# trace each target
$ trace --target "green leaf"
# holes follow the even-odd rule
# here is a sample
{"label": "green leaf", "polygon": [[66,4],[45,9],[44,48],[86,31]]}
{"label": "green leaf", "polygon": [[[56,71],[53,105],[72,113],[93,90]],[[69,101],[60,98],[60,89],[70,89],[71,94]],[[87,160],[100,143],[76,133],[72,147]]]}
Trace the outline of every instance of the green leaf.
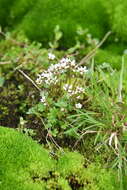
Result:
{"label": "green leaf", "polygon": [[77,138],[78,137],[79,137],[77,132],[75,128],[71,128],[71,129],[65,131],[64,134],[69,136]]}
{"label": "green leaf", "polygon": [[59,100],[56,104],[55,102],[55,106],[62,108],[66,108],[67,106],[67,102],[63,100]]}
{"label": "green leaf", "polygon": [[42,112],[45,110],[45,105],[44,107],[43,103],[39,103],[37,106],[37,111]]}
{"label": "green leaf", "polygon": [[28,114],[37,114],[36,108],[34,107],[33,107],[29,109],[27,113]]}
{"label": "green leaf", "polygon": [[58,41],[60,40],[62,36],[62,32],[60,31],[60,27],[61,26],[57,25],[54,30],[55,36],[55,40]]}
{"label": "green leaf", "polygon": [[62,36],[62,32],[57,32],[55,37],[56,41],[60,40]]}

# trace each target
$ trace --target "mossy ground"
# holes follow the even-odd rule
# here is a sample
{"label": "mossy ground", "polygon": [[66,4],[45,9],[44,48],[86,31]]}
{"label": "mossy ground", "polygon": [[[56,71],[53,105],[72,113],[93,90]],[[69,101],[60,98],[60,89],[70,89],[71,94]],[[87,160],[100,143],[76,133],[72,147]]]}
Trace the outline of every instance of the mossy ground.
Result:
{"label": "mossy ground", "polygon": [[[42,189],[46,190],[50,189],[54,190],[58,189],[65,190],[77,190],[90,189],[94,190],[98,189],[115,190],[119,187],[115,180],[116,177],[112,170],[102,169],[97,163],[93,164],[87,165],[87,168],[84,167],[85,161],[83,156],[76,152],[60,152],[58,155],[58,159],[54,160],[49,154],[49,152],[40,145],[39,145],[30,138],[12,129],[9,129],[4,127],[0,127],[0,190],[14,190],[12,189],[20,190],[42,190]],[[100,173],[98,176],[98,172]]]}

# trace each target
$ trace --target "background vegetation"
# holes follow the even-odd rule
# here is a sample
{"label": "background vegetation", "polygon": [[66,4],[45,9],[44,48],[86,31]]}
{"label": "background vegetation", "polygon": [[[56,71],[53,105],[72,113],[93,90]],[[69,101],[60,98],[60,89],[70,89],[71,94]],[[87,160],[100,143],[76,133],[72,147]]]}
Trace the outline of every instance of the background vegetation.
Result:
{"label": "background vegetation", "polygon": [[[65,190],[65,189],[69,190],[74,189],[94,189],[92,190],[99,189],[114,189],[118,188],[118,184],[115,184],[115,175],[112,171],[106,171],[105,169],[101,169],[99,165],[94,165],[92,164],[85,168],[82,165],[86,164],[84,158],[79,153],[75,152],[71,153],[71,152],[62,153],[64,152],[59,153],[57,160],[49,158],[51,157],[46,150],[37,144],[29,138],[10,129],[0,127],[0,149],[2,153],[0,156],[0,186],[2,190],[4,188],[8,190],[13,189],[17,189],[22,190],[29,189],[33,190],[36,189],[40,190],[45,189],[61,189]],[[97,174],[99,170],[99,175]]]}
{"label": "background vegetation", "polygon": [[26,189],[31,190],[38,189],[87,190],[117,190],[115,189],[126,190],[127,166],[126,154],[127,142],[127,89],[126,85],[127,77],[126,63],[127,59],[126,36],[126,1],[120,0],[107,2],[103,0],[69,0],[69,2],[65,0],[37,0],[36,3],[32,0],[12,0],[0,0],[0,23],[1,27],[0,34],[0,126],[5,126],[0,128],[0,188],[9,190],[14,189],[19,190]]}

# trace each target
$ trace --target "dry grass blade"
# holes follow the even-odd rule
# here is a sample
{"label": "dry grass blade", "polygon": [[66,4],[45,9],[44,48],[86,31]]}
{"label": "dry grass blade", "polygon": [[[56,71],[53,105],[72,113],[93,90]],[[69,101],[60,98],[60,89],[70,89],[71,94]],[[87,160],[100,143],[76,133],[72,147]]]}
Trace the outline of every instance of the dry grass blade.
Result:
{"label": "dry grass blade", "polygon": [[12,64],[11,63],[11,61],[2,61],[1,63],[0,61],[0,65]]}
{"label": "dry grass blade", "polygon": [[35,86],[38,91],[39,89],[40,93],[42,91],[31,78],[21,70],[19,69],[17,70],[28,80],[34,85],[32,86]]}
{"label": "dry grass blade", "polygon": [[84,57],[77,66],[83,65],[85,63],[95,55],[98,48],[100,48],[102,45],[107,39],[111,34],[113,32],[110,31],[108,32],[107,32],[103,38],[97,46]]}

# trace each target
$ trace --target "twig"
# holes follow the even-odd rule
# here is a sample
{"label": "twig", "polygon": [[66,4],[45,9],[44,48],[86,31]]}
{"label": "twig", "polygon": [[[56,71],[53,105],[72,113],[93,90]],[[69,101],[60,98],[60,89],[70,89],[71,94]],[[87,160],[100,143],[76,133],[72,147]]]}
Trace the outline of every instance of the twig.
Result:
{"label": "twig", "polygon": [[51,148],[50,144],[48,140],[49,134],[47,132],[46,138],[46,142],[50,150],[52,150],[52,146]]}
{"label": "twig", "polygon": [[18,71],[28,80],[34,85],[32,86],[35,86],[37,90],[41,92],[42,91],[31,78],[20,69],[17,69],[17,71]]}
{"label": "twig", "polygon": [[73,149],[74,149],[84,136],[84,135],[89,134],[97,133],[97,131],[85,131],[76,142],[73,147]]}
{"label": "twig", "polygon": [[[47,134],[45,139],[48,146],[51,151],[52,149],[52,147],[50,145],[49,140],[48,142],[49,132],[47,128]],[[42,117],[38,115],[38,117],[41,121],[43,125],[45,128],[46,130],[46,126],[44,122]]]}
{"label": "twig", "polygon": [[63,152],[65,152],[63,150],[57,143],[52,136],[53,135],[49,135],[49,136],[51,140],[55,145],[57,148]]}
{"label": "twig", "polygon": [[84,57],[77,66],[83,65],[84,63],[93,57],[96,53],[97,49],[101,47],[102,45],[106,40],[109,36],[109,34],[110,36],[112,32],[110,31],[108,32],[107,32],[103,38],[97,46]]}
{"label": "twig", "polygon": [[2,61],[1,60],[0,65],[11,64],[11,61]]}
{"label": "twig", "polygon": [[[46,141],[48,145],[50,150],[52,150],[52,149],[48,140],[48,138],[55,144],[56,148],[60,149],[63,153],[64,151],[63,150],[57,143],[52,136],[49,129],[47,129]],[[44,122],[42,117],[39,116],[39,118],[44,126],[46,130],[46,127],[45,122]],[[55,154],[54,152],[53,154]]]}

